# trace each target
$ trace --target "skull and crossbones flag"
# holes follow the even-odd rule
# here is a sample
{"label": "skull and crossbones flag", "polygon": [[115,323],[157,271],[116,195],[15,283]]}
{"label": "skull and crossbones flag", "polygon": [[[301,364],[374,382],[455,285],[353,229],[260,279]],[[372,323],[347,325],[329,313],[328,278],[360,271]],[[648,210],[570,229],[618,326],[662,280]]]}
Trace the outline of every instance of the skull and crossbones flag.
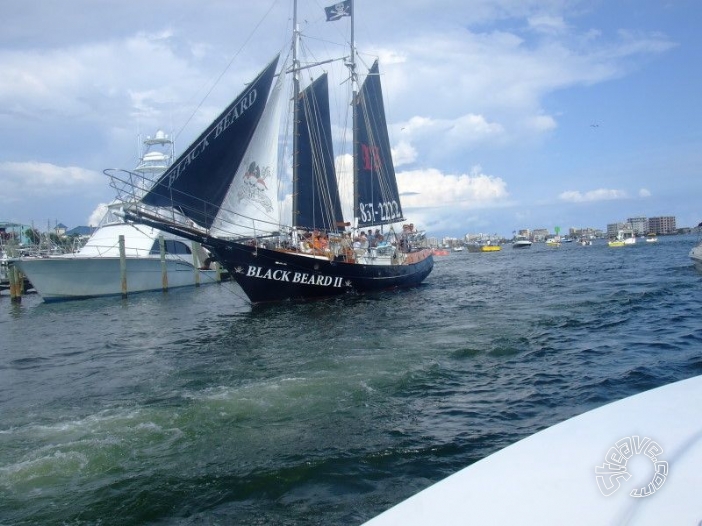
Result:
{"label": "skull and crossbones flag", "polygon": [[335,21],[345,16],[351,16],[352,0],[344,0],[343,2],[339,2],[329,7],[325,7],[326,19],[328,21]]}

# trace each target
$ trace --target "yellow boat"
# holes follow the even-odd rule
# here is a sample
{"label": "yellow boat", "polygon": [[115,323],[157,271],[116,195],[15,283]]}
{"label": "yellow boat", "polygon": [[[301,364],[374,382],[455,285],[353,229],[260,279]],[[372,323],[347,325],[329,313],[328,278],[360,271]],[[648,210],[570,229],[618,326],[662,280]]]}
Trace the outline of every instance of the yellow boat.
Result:
{"label": "yellow boat", "polygon": [[480,249],[482,253],[483,252],[490,252],[499,251],[501,250],[501,246],[497,245],[482,245]]}

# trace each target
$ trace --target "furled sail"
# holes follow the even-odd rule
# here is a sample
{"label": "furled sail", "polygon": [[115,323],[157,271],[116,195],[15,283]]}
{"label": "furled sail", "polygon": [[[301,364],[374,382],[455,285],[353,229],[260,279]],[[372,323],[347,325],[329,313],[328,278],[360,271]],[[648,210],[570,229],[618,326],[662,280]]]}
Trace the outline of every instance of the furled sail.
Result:
{"label": "furled sail", "polygon": [[358,227],[369,226],[399,222],[404,219],[401,207],[387,129],[378,64],[377,60],[371,68],[354,103],[356,115],[356,126],[354,148],[355,169],[354,178],[354,198],[355,208],[354,213],[358,220]]}
{"label": "furled sail", "polygon": [[258,76],[183,153],[158,180],[141,200],[146,205],[175,208],[200,226],[210,228],[232,181],[232,175],[239,167],[264,110],[278,61],[277,56]]}
{"label": "furled sail", "polygon": [[280,223],[280,206],[278,196],[278,144],[282,111],[284,107],[282,95],[285,75],[279,75],[259,123],[233,179],[210,230],[210,235],[221,237],[253,237],[277,230]]}
{"label": "furled sail", "polygon": [[299,125],[298,150],[296,155],[297,171],[297,179],[294,183],[293,225],[297,227],[333,231],[344,230],[341,204],[335,170],[330,119],[328,84],[327,75],[323,74],[304,90],[300,94],[297,102]]}

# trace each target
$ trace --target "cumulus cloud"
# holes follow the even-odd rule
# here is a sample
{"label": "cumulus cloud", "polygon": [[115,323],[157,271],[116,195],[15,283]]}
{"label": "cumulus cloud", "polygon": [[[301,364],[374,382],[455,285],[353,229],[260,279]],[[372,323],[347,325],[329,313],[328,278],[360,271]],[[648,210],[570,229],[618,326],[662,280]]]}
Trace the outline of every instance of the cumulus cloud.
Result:
{"label": "cumulus cloud", "polygon": [[482,115],[469,113],[452,118],[440,119],[421,116],[415,116],[395,127],[400,127],[400,132],[402,139],[395,148],[393,153],[398,156],[394,158],[397,165],[407,164],[420,158],[426,162],[438,162],[462,156],[468,150],[473,150],[480,147],[504,142],[506,133],[504,128],[499,122],[491,122]]}
{"label": "cumulus cloud", "polygon": [[535,15],[527,18],[528,25],[531,29],[540,33],[551,34],[553,35],[562,33],[568,30],[568,26],[565,22],[562,16],[558,16],[541,14],[542,15]]}
{"label": "cumulus cloud", "polygon": [[597,189],[583,193],[579,191],[567,191],[563,192],[558,196],[560,200],[575,203],[625,199],[629,197],[626,192],[622,190],[612,189]]}
{"label": "cumulus cloud", "polygon": [[414,162],[417,157],[417,151],[410,143],[405,141],[400,141],[392,150],[392,156],[395,166],[400,166],[404,164],[408,164]]}
{"label": "cumulus cloud", "polygon": [[538,132],[550,131],[557,127],[557,123],[555,119],[548,115],[539,115],[525,119],[526,129],[532,128],[531,129]]}
{"label": "cumulus cloud", "polygon": [[88,187],[94,185],[104,185],[104,180],[96,172],[73,166],[64,167],[46,163],[31,161],[29,162],[0,162],[0,185],[8,195],[22,194],[27,195],[50,195],[74,193],[76,189]]}
{"label": "cumulus cloud", "polygon": [[480,208],[492,206],[506,200],[509,196],[506,182],[499,177],[483,174],[480,166],[476,166],[467,174],[444,174],[439,169],[414,170],[397,172],[398,187],[403,197],[403,207],[410,208],[429,208],[447,206],[457,206],[463,208]]}
{"label": "cumulus cloud", "polygon": [[[464,224],[466,213],[483,209],[506,206],[510,198],[506,183],[502,178],[485,174],[480,166],[474,166],[469,173],[457,174],[446,174],[437,169],[432,169],[397,171],[398,189],[401,195],[403,211],[405,216],[421,228],[437,231],[444,229],[455,229],[457,225]],[[351,157],[346,155],[336,157],[336,166],[342,203],[342,209],[345,219],[351,220],[353,213],[351,171]],[[284,217],[290,214],[292,203],[291,195],[287,194],[281,201],[281,210]]]}
{"label": "cumulus cloud", "polygon": [[105,215],[107,211],[108,207],[108,203],[99,203],[90,215],[87,221],[87,225],[93,227],[97,226]]}
{"label": "cumulus cloud", "polygon": [[641,188],[639,191],[639,197],[646,198],[651,196],[652,195],[650,191],[649,190],[645,188]]}

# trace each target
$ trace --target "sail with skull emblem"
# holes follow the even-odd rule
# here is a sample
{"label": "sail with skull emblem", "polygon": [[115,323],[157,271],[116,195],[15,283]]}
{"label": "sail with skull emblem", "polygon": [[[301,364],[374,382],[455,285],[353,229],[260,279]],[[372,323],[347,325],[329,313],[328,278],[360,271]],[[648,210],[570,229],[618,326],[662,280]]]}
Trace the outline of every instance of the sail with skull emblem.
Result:
{"label": "sail with skull emblem", "polygon": [[280,222],[280,202],[278,198],[278,170],[279,160],[278,141],[283,103],[283,77],[279,76],[273,88],[259,123],[245,152],[211,226],[209,235],[221,237],[254,237],[258,233],[270,231],[272,227],[277,228]]}
{"label": "sail with skull emblem", "polygon": [[[174,208],[198,225],[204,228],[212,227],[217,216],[221,214],[222,204],[233,185],[238,185],[246,174],[242,174],[240,167],[247,157],[250,144],[269,101],[269,94],[278,61],[277,56],[179,157],[171,166],[153,185],[141,200],[142,204],[157,207]],[[226,218],[219,221],[220,225]]]}

